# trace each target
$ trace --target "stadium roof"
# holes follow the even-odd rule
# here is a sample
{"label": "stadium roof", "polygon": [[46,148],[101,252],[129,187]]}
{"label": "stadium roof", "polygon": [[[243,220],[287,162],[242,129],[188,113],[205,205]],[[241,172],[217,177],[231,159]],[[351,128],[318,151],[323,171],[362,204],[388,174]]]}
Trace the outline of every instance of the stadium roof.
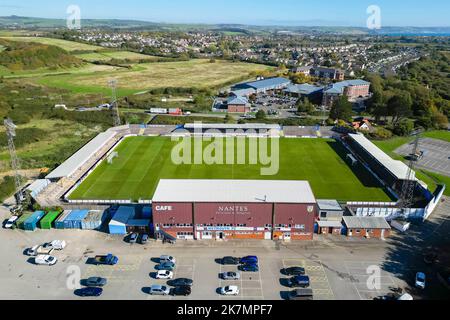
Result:
{"label": "stadium roof", "polygon": [[252,129],[257,130],[262,129],[273,130],[271,129],[281,130],[281,126],[277,124],[260,124],[256,123],[240,124],[210,124],[198,123],[195,123],[191,124],[185,124],[184,127],[186,129],[197,129],[201,130],[216,129],[221,130],[226,129],[230,129],[237,130],[235,129],[248,130]]}
{"label": "stadium roof", "polygon": [[45,177],[48,179],[55,179],[67,177],[71,176],[78,169],[89,159],[97,152],[110,140],[117,134],[113,131],[106,131],[108,132],[101,133],[93,139],[73,155],[53,171]]}
{"label": "stadium roof", "polygon": [[391,229],[390,225],[387,222],[385,218],[381,217],[366,217],[348,216],[344,216],[343,219],[345,224],[348,228],[355,229]]}
{"label": "stadium roof", "polygon": [[316,203],[315,197],[309,184],[307,181],[280,181],[258,180],[160,180],[159,184],[156,190],[153,198],[153,202],[184,202],[188,203],[192,202],[209,203],[221,202],[230,203]]}
{"label": "stadium roof", "polygon": [[[409,168],[406,164],[401,161],[394,160],[385,153],[362,134],[349,134],[350,139],[351,138],[361,146],[367,152],[382,165],[394,176],[399,180],[406,180],[408,173]],[[410,173],[414,176],[413,181],[418,181],[415,177],[415,172]]]}

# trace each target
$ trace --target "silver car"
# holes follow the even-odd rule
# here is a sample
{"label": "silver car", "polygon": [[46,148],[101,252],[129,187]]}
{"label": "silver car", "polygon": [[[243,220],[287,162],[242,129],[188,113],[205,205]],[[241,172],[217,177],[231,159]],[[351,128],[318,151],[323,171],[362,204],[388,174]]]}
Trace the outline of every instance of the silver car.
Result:
{"label": "silver car", "polygon": [[159,285],[155,285],[151,286],[149,294],[154,295],[161,295],[165,296],[170,294],[170,290],[168,287]]}
{"label": "silver car", "polygon": [[221,278],[224,280],[240,280],[241,276],[240,273],[236,272],[225,272],[221,274]]}

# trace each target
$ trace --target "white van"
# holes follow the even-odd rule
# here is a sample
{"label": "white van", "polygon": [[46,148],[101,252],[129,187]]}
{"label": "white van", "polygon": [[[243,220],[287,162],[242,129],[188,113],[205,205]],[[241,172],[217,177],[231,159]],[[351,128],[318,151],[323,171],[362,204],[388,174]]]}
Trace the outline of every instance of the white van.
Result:
{"label": "white van", "polygon": [[51,242],[52,247],[56,250],[63,250],[66,246],[66,242],[63,240],[55,240]]}
{"label": "white van", "polygon": [[51,266],[56,264],[57,262],[57,258],[49,255],[40,255],[35,258],[35,263],[38,265],[44,265]]}
{"label": "white van", "polygon": [[176,259],[174,257],[166,255],[162,255],[160,258],[160,264],[169,262],[174,264],[176,263]]}
{"label": "white van", "polygon": [[26,254],[29,256],[37,256],[38,254],[37,252],[40,246],[38,245],[31,247],[26,250]]}

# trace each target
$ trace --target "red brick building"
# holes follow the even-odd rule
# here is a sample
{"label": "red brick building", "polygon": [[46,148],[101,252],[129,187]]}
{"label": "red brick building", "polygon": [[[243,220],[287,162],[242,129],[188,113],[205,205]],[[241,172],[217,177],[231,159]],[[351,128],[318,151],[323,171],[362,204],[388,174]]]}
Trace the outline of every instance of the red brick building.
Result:
{"label": "red brick building", "polygon": [[168,236],[179,239],[201,240],[220,239],[303,240],[312,240],[313,236],[316,211],[316,201],[308,182],[302,181],[263,181],[241,180],[161,180],[158,186],[153,199],[153,217],[156,232],[164,236]]}
{"label": "red brick building", "polygon": [[231,96],[227,101],[227,112],[230,113],[247,113],[251,111],[251,107],[248,101],[245,97],[241,97]]}

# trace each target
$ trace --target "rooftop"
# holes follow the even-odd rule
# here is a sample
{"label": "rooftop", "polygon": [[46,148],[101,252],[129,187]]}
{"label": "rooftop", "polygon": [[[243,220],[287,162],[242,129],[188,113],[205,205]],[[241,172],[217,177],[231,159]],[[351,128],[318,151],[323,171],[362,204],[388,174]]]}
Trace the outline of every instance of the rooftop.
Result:
{"label": "rooftop", "polygon": [[320,210],[333,211],[343,211],[342,207],[340,205],[337,200],[317,200],[317,203]]}
{"label": "rooftop", "polygon": [[279,77],[273,77],[275,78],[270,78],[262,80],[251,82],[245,83],[238,86],[246,86],[257,89],[266,89],[285,85],[289,85],[291,82],[290,80],[285,78]]}
{"label": "rooftop", "polygon": [[360,79],[355,79],[357,80],[348,80],[332,84],[328,87],[324,89],[324,92],[329,93],[331,93],[342,94],[345,87],[355,86],[370,85],[370,82],[365,81]]}
{"label": "rooftop", "polygon": [[163,180],[160,181],[153,198],[153,202],[198,202],[211,203],[215,202],[252,203],[316,203],[315,197],[309,184],[307,181],[280,181],[258,180]]}
{"label": "rooftop", "polygon": [[317,221],[319,227],[324,228],[330,227],[333,228],[340,228],[342,227],[342,223],[339,221]]}
{"label": "rooftop", "polygon": [[345,224],[348,228],[355,229],[391,229],[390,225],[387,222],[385,218],[381,217],[366,217],[348,216],[344,216],[343,219]]}
{"label": "rooftop", "polygon": [[93,139],[73,155],[53,171],[45,177],[48,179],[57,179],[71,176],[74,173],[109,141],[117,134],[113,131],[108,131],[99,134]]}
{"label": "rooftop", "polygon": [[296,93],[308,95],[319,91],[323,89],[323,87],[307,84],[291,84],[293,85],[289,85],[285,91],[291,93]]}
{"label": "rooftop", "polygon": [[261,129],[272,130],[272,129],[281,130],[281,126],[276,124],[260,124],[256,123],[240,124],[214,124],[196,123],[186,124],[184,126],[185,129],[197,129],[201,130],[214,129],[235,129],[248,130],[252,129],[257,130]]}
{"label": "rooftop", "polygon": [[246,105],[248,104],[248,100],[244,97],[238,96],[232,96],[227,99],[227,104],[230,105]]}
{"label": "rooftop", "polygon": [[[349,134],[349,137],[359,144],[363,148],[374,158],[388,170],[393,175],[399,180],[406,180],[407,175],[409,169],[407,165],[401,161],[395,160],[390,157],[374,144],[363,135],[361,134]],[[415,173],[414,170],[411,174],[412,176],[412,180],[417,181],[415,177]]]}

